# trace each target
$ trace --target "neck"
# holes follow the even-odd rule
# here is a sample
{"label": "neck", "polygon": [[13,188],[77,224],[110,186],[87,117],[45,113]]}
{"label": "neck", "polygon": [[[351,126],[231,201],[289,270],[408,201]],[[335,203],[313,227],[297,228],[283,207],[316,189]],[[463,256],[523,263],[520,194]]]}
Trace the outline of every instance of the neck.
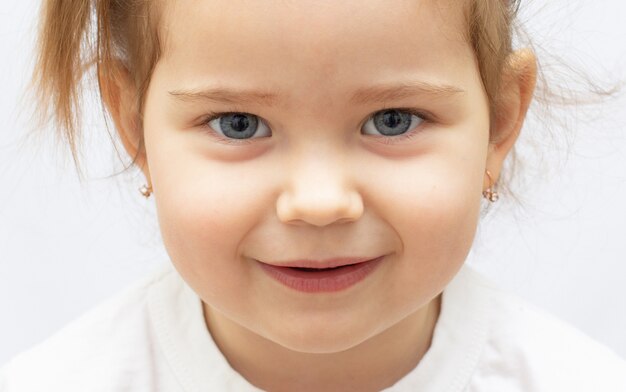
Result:
{"label": "neck", "polygon": [[232,368],[257,387],[269,391],[343,391],[347,390],[378,391],[391,386],[416,367],[430,346],[434,329],[440,312],[441,300],[441,294],[424,306],[391,327],[354,347],[344,351],[326,354],[315,354],[292,351],[243,327],[203,304],[206,323],[213,339]]}

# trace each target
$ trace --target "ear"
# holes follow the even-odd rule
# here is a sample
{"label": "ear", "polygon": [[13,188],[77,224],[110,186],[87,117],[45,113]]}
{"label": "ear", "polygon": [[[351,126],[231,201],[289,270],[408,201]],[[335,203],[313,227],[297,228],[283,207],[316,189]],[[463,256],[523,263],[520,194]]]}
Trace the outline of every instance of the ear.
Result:
{"label": "ear", "polygon": [[533,52],[527,48],[511,53],[507,59],[503,72],[500,90],[500,101],[497,105],[491,130],[492,134],[490,141],[486,167],[492,173],[494,182],[498,179],[505,159],[517,140],[533,96],[537,77],[537,69],[536,58]]}
{"label": "ear", "polygon": [[118,134],[126,151],[130,157],[134,158],[137,165],[143,172],[149,184],[150,182],[149,169],[147,163],[145,148],[143,146],[143,136],[141,127],[139,122],[140,114],[138,111],[136,99],[136,91],[130,74],[125,66],[118,60],[113,60],[112,65],[112,69],[108,69],[104,73],[100,68],[98,71],[98,78],[102,100],[111,116]]}

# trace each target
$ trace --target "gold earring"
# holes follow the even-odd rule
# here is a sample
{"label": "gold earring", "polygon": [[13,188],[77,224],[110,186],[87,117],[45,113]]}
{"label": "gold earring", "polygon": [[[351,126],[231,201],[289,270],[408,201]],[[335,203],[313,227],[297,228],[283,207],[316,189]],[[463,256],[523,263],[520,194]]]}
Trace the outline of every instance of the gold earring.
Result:
{"label": "gold earring", "polygon": [[484,197],[485,198],[491,202],[495,202],[499,200],[499,195],[495,188],[493,190],[492,187],[496,184],[493,184],[493,180],[491,176],[490,170],[486,170],[486,173],[489,179],[489,187],[482,193]]}
{"label": "gold earring", "polygon": [[139,190],[142,195],[148,199],[152,192],[153,191],[151,186],[148,186],[144,184]]}

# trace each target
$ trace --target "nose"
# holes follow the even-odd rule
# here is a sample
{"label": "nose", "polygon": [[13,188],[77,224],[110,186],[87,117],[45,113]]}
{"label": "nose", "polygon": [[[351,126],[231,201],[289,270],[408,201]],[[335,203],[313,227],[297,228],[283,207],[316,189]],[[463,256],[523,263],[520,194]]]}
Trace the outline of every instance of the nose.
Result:
{"label": "nose", "polygon": [[298,153],[299,159],[292,163],[287,171],[289,175],[284,191],[278,196],[276,208],[278,217],[282,222],[296,224],[308,224],[318,226],[325,226],[334,223],[341,223],[354,221],[359,219],[363,213],[363,203],[361,195],[354,187],[349,167],[340,156],[344,154],[323,154],[310,151],[306,155]]}

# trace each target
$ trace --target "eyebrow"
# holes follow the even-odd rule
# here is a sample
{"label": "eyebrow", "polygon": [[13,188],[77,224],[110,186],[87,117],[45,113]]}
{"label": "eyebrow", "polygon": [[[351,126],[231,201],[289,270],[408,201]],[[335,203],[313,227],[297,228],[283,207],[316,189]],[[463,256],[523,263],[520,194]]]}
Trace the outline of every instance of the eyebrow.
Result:
{"label": "eyebrow", "polygon": [[[434,84],[422,81],[407,82],[374,86],[363,88],[355,92],[351,99],[351,104],[360,104],[398,100],[414,96],[425,95],[435,98],[443,98],[464,93],[466,91],[456,86],[441,84]],[[182,89],[169,91],[170,95],[182,101],[190,102],[199,101],[213,101],[219,103],[237,104],[242,103],[263,103],[269,106],[275,105],[279,98],[279,94],[271,91],[245,90],[230,89],[219,87],[202,89]]]}
{"label": "eyebrow", "polygon": [[381,102],[399,100],[414,96],[425,95],[434,98],[445,98],[464,93],[466,91],[456,86],[441,84],[434,84],[422,81],[412,81],[395,84],[368,87],[357,91],[352,97],[351,102],[355,104],[363,104],[371,102]]}
{"label": "eyebrow", "polygon": [[245,90],[229,89],[217,87],[200,90],[196,89],[168,91],[170,95],[178,99],[186,102],[201,101],[205,100],[232,104],[243,103],[255,103],[262,102],[272,107],[276,102],[278,98],[278,94],[273,92],[267,92],[252,90]]}

